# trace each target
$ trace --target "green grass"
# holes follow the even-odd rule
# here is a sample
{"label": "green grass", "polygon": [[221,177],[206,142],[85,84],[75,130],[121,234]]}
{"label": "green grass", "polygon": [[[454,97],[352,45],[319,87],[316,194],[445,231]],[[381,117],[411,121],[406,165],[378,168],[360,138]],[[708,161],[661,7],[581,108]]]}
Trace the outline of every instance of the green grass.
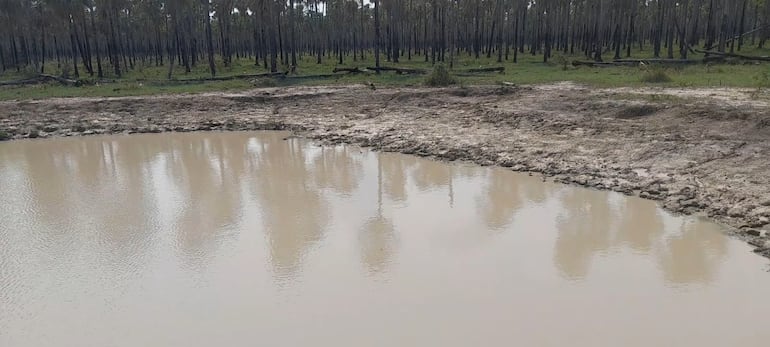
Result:
{"label": "green grass", "polygon": [[[756,76],[768,73],[770,64],[751,64],[691,65],[666,69],[665,74],[670,77],[670,81],[651,84],[643,81],[650,68],[628,67],[595,68],[585,67],[572,67],[571,61],[587,59],[581,55],[570,56],[558,54],[548,64],[542,63],[542,55],[519,54],[519,63],[514,64],[512,60],[496,63],[496,57],[475,59],[464,53],[456,57],[450,73],[456,73],[469,68],[505,66],[505,73],[492,73],[469,77],[456,77],[461,85],[512,83],[523,84],[535,84],[568,81],[600,87],[638,86],[651,85],[666,87],[714,87],[718,86],[758,88],[768,83],[758,80]],[[399,75],[392,72],[384,72],[379,75],[369,74],[347,75],[331,78],[265,81],[237,80],[200,82],[178,81],[210,77],[206,63],[202,61],[187,74],[180,65],[175,65],[172,81],[166,79],[168,66],[143,65],[138,62],[138,66],[125,72],[120,80],[110,73],[105,76],[106,82],[99,82],[84,74],[82,68],[80,77],[92,84],[81,87],[68,87],[52,84],[17,87],[0,87],[0,100],[82,96],[117,96],[245,90],[256,86],[325,85],[364,83],[385,86],[417,86],[426,84],[426,76],[412,75]],[[353,61],[352,56],[347,56],[343,65],[337,65],[336,57],[323,57],[322,64],[316,64],[315,56],[301,56],[296,72],[297,76],[328,74],[337,66],[354,67],[374,66],[373,55],[368,51],[365,60]],[[235,59],[231,67],[224,67],[221,61],[217,61],[217,77],[267,72],[262,66],[255,66],[253,59]],[[429,71],[434,68],[420,55],[414,55],[410,61],[404,56],[397,65],[383,60],[381,65],[423,69]],[[31,68],[26,71],[8,71],[0,76],[0,80],[14,80],[35,75]],[[755,55],[770,55],[770,49],[761,50],[753,49],[743,49],[742,54]],[[46,73],[59,75],[62,70],[50,62],[46,67]],[[650,50],[642,52],[633,52],[632,56],[646,58],[652,54]],[[607,61],[612,57],[612,53],[604,55]],[[444,64],[449,67],[449,60]]]}

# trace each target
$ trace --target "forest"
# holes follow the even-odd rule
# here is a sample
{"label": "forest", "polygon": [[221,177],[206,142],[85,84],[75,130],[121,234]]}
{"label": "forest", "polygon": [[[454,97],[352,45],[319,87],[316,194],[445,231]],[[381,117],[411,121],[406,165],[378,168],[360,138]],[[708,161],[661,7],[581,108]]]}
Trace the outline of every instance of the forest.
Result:
{"label": "forest", "polygon": [[770,37],[770,0],[327,0],[1,0],[0,5],[0,68],[4,71],[28,71],[77,77],[118,78],[140,66],[165,67],[169,79],[176,70],[188,72],[201,65],[213,76],[237,61],[249,60],[256,71],[290,74],[303,65],[331,62],[338,65],[366,62],[378,72],[386,66],[396,66],[405,61],[420,61],[431,65],[442,64],[452,68],[457,58],[517,62],[524,55],[548,62],[559,55],[580,56],[585,63],[634,63],[642,59],[673,63],[696,59],[717,60],[733,57],[759,61],[770,59],[740,52],[764,47]]}

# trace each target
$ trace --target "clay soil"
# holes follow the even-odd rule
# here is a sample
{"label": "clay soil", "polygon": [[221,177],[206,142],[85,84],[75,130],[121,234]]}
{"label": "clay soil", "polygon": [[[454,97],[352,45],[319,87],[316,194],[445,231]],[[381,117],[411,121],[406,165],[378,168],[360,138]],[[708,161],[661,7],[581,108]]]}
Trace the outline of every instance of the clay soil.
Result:
{"label": "clay soil", "polygon": [[556,181],[621,192],[659,201],[663,208],[676,213],[703,215],[729,226],[732,233],[757,247],[757,252],[770,257],[770,243],[765,233],[770,225],[770,107],[756,91],[732,89],[673,89],[627,88],[600,89],[562,83],[549,85],[527,86],[458,87],[442,89],[414,88],[373,89],[367,86],[271,88],[232,94],[223,93],[111,98],[77,98],[0,102],[0,138],[13,139],[100,134],[226,130],[288,130],[323,143],[346,143],[451,161],[462,160],[540,174]]}

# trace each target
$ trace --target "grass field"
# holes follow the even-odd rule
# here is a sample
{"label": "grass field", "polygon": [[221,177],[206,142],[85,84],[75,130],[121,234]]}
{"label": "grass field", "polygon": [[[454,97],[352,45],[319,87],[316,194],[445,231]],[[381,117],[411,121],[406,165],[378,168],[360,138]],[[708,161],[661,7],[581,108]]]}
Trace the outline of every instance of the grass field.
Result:
{"label": "grass field", "polygon": [[[664,87],[736,87],[763,88],[770,87],[770,63],[747,63],[708,65],[702,64],[682,66],[673,68],[643,67],[611,67],[597,68],[572,66],[571,62],[575,60],[586,60],[582,55],[571,56],[555,55],[548,64],[543,63],[541,55],[520,54],[518,64],[511,61],[496,63],[496,57],[475,59],[465,54],[456,56],[452,72],[470,68],[504,66],[506,72],[456,78],[461,85],[510,83],[531,84],[570,81],[601,87],[634,86],[654,85]],[[69,87],[56,84],[46,84],[18,87],[0,87],[0,100],[82,96],[113,96],[146,95],[165,93],[194,93],[212,91],[235,91],[261,86],[349,84],[358,83],[371,83],[384,86],[423,86],[427,76],[413,75],[399,75],[392,72],[384,72],[380,75],[368,74],[346,75],[330,78],[250,80],[242,79],[223,81],[193,81],[210,76],[206,62],[201,62],[187,74],[181,66],[175,65],[172,81],[167,79],[168,66],[143,65],[137,61],[138,66],[128,71],[119,79],[108,73],[104,81],[96,81],[81,72],[81,76],[88,84],[81,87]],[[338,65],[336,57],[324,57],[321,64],[316,64],[316,58],[312,56],[301,56],[295,74],[299,76],[330,74],[335,67],[365,67],[374,65],[373,55],[367,52],[365,60],[353,61],[352,56],[345,57],[345,64]],[[255,66],[253,60],[244,58],[234,61],[230,67],[225,67],[218,61],[217,77],[268,72],[261,66]],[[431,70],[432,66],[420,55],[414,55],[410,61],[404,56],[397,65],[383,60],[382,65]],[[16,80],[34,75],[35,71],[31,68],[27,71],[8,71],[0,76],[0,81]],[[644,82],[650,74],[666,76],[665,82],[656,83]],[[740,53],[751,55],[770,55],[770,49],[763,50],[751,49]],[[46,73],[60,75],[64,72],[54,64],[47,64]],[[651,52],[634,52],[633,57],[649,57]],[[611,58],[611,53],[604,58]]]}

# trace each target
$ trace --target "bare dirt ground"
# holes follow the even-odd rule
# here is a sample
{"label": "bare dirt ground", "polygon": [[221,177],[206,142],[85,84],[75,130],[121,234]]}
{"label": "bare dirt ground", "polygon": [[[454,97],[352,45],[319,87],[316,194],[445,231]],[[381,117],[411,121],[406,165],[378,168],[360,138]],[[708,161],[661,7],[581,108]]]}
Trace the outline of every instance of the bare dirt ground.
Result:
{"label": "bare dirt ground", "polygon": [[475,87],[438,89],[414,88],[371,89],[367,86],[271,88],[233,94],[211,94],[108,98],[79,98],[0,102],[0,135],[11,139],[117,133],[218,130],[293,130],[299,135],[330,143],[347,143],[446,160],[465,160],[484,165],[499,165],[517,171],[538,172],[557,181],[637,195],[659,201],[664,208],[675,213],[702,214],[734,228],[733,233],[755,245],[758,252],[770,257],[770,242],[766,235],[770,222],[770,107],[766,101],[756,100],[748,89],[668,89],[634,88],[597,89],[566,83],[539,86]]}

